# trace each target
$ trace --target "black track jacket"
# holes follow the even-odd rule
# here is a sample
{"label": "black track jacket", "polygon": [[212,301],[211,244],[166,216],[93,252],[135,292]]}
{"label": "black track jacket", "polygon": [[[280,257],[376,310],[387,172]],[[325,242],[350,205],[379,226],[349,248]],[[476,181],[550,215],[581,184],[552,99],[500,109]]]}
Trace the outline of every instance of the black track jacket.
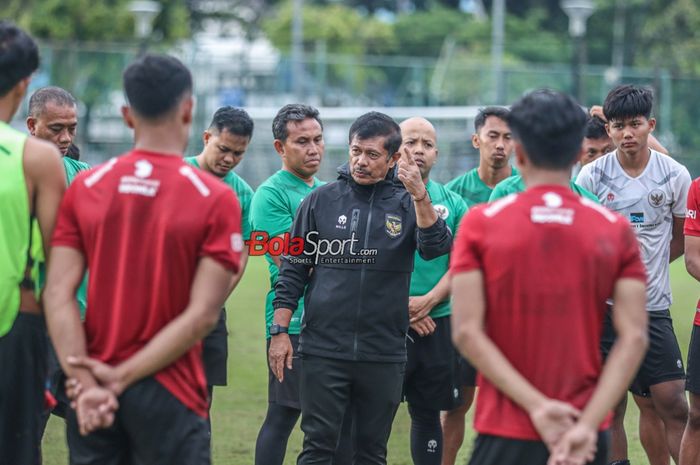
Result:
{"label": "black track jacket", "polygon": [[297,211],[291,232],[293,238],[305,238],[304,254],[292,253],[282,257],[280,273],[275,288],[274,308],[296,309],[298,299],[303,295],[305,308],[298,351],[303,354],[354,361],[401,362],[406,360],[406,334],[409,326],[408,311],[409,288],[416,248],[424,259],[430,259],[449,253],[453,235],[440,217],[433,226],[423,229],[417,227],[415,209],[410,195],[392,170],[383,181],[369,186],[359,185],[352,179],[347,163],[339,167],[339,180],[317,188],[304,199]]}

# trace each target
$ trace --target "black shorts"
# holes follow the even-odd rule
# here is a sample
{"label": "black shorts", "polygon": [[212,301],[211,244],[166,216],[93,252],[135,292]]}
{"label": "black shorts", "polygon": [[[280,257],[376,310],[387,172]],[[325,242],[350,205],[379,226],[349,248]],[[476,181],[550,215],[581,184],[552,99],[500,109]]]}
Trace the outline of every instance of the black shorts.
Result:
{"label": "black shorts", "polygon": [[228,339],[228,333],[226,325],[226,309],[222,308],[219,319],[214,329],[204,338],[202,348],[202,357],[208,386],[227,386],[227,380]]}
{"label": "black shorts", "polygon": [[687,367],[686,390],[694,394],[700,394],[700,330],[698,326],[694,325],[693,326],[688,352]]}
{"label": "black shorts", "polygon": [[[292,371],[284,367],[284,381],[280,383],[274,375],[269,367],[269,357],[268,360],[268,402],[300,410],[301,409],[300,400],[300,377],[299,373],[300,367],[300,360],[297,352],[299,335],[289,335],[294,352],[292,364]],[[267,354],[269,351],[270,343],[270,339],[267,339]]]}
{"label": "black shorts", "polygon": [[[681,353],[673,327],[669,309],[661,311],[649,311],[649,347],[640,367],[629,389],[633,394],[644,397],[651,396],[650,387],[668,381],[685,379]],[[615,340],[615,336],[610,310],[606,314],[601,341],[601,350],[606,358]]]}
{"label": "black shorts", "polygon": [[187,408],[154,378],[145,378],[125,390],[119,398],[119,408],[116,413],[114,423],[110,428],[98,430],[86,436],[80,436],[74,410],[69,410],[67,417],[67,439],[71,465],[207,465],[211,463],[209,434],[206,420]]}
{"label": "black shorts", "polygon": [[436,330],[430,335],[421,337],[413,330],[409,328],[407,343],[407,358],[406,371],[403,386],[403,399],[412,405],[433,410],[451,410],[458,405],[459,394],[457,377],[459,360],[451,342],[451,335],[450,316],[434,319]]}
{"label": "black shorts", "polygon": [[[470,465],[546,465],[549,457],[549,452],[543,441],[521,440],[481,434],[476,438],[472,455],[468,463]],[[587,463],[591,465],[606,465],[608,457],[609,439],[607,432],[601,432],[598,436],[597,451],[594,460]]]}
{"label": "black shorts", "polygon": [[41,462],[40,444],[45,406],[44,394],[47,369],[47,343],[46,330],[43,316],[20,312],[14,322],[9,332],[0,338],[0,366],[2,370],[0,377],[0,464],[24,464],[33,465]]}

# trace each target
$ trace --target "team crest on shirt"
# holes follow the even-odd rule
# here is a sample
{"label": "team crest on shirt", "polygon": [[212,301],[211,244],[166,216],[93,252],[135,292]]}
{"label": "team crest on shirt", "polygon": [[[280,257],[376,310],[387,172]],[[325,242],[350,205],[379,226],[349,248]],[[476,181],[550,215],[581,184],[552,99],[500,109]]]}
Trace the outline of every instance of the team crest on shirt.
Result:
{"label": "team crest on shirt", "polygon": [[445,220],[449,217],[450,213],[447,207],[443,205],[439,204],[433,206],[434,209],[436,213],[441,219]]}
{"label": "team crest on shirt", "polygon": [[348,227],[346,226],[347,220],[347,216],[342,214],[338,217],[337,224],[334,226],[338,229],[340,229],[344,230]]}
{"label": "team crest on shirt", "polygon": [[657,208],[663,206],[665,199],[665,194],[662,190],[658,189],[654,189],[649,193],[648,198],[650,205]]}
{"label": "team crest on shirt", "polygon": [[401,235],[402,231],[402,220],[400,216],[393,214],[385,214],[385,231],[391,238],[395,238]]}

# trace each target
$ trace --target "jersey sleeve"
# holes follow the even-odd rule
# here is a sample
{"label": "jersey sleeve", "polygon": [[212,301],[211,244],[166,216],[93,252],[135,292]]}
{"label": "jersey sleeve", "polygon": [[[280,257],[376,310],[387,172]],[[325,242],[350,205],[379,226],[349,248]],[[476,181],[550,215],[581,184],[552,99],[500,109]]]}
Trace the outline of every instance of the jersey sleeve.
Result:
{"label": "jersey sleeve", "polygon": [[250,216],[253,230],[267,232],[272,238],[290,230],[293,220],[295,212],[290,211],[280,192],[268,186],[261,186],[255,194],[252,199]]}
{"label": "jersey sleeve", "polygon": [[684,234],[692,236],[700,236],[700,218],[698,218],[698,210],[700,210],[700,196],[698,192],[700,188],[700,178],[697,178],[692,184],[688,192],[686,216],[684,226]]}
{"label": "jersey sleeve", "polygon": [[241,209],[238,201],[232,190],[226,188],[215,200],[207,218],[206,234],[199,255],[212,258],[228,269],[237,272],[240,268],[240,258],[243,247],[243,240],[241,234]]}
{"label": "jersey sleeve", "polygon": [[691,183],[691,178],[689,172],[685,167],[681,167],[680,173],[676,177],[674,181],[673,191],[674,193],[674,201],[672,207],[672,212],[675,217],[685,217],[686,214],[687,200]]}
{"label": "jersey sleeve", "polygon": [[629,223],[622,217],[618,223],[620,228],[620,248],[621,252],[620,259],[620,270],[618,275],[618,279],[623,278],[629,278],[641,280],[646,283],[647,278],[646,273],[646,269],[641,257],[639,242],[636,237]]}
{"label": "jersey sleeve", "polygon": [[450,274],[453,275],[482,268],[482,259],[480,247],[483,215],[479,210],[470,210],[464,217],[460,223],[450,258]]}
{"label": "jersey sleeve", "polygon": [[64,246],[76,249],[84,252],[84,246],[83,239],[80,232],[77,214],[75,206],[76,191],[79,189],[79,185],[75,183],[69,186],[65,193],[60,205],[54,230],[51,242],[52,246]]}
{"label": "jersey sleeve", "polygon": [[593,163],[589,163],[582,168],[577,177],[575,183],[579,186],[583,188],[591,193],[597,197],[597,190],[594,184],[593,173]]}

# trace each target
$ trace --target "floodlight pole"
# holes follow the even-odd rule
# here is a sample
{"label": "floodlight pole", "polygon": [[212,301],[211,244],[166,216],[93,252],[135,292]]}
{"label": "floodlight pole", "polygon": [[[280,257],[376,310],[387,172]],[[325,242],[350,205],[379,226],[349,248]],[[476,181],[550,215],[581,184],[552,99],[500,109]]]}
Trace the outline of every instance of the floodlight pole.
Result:
{"label": "floodlight pole", "polygon": [[593,0],[561,0],[560,5],[569,18],[569,33],[574,44],[572,56],[572,87],[571,94],[583,105],[585,96],[582,84],[582,72],[586,61],[585,46],[586,24],[587,19],[595,10],[595,5]]}
{"label": "floodlight pole", "polygon": [[492,7],[492,36],[491,51],[493,83],[494,83],[494,104],[503,104],[505,101],[505,94],[503,68],[503,61],[504,39],[505,34],[504,29],[505,5],[505,0],[494,0]]}
{"label": "floodlight pole", "polygon": [[149,39],[152,31],[154,18],[161,12],[161,4],[152,0],[133,0],[129,5],[129,11],[134,15],[135,23],[135,35],[139,42],[139,56],[145,54],[148,48]]}

